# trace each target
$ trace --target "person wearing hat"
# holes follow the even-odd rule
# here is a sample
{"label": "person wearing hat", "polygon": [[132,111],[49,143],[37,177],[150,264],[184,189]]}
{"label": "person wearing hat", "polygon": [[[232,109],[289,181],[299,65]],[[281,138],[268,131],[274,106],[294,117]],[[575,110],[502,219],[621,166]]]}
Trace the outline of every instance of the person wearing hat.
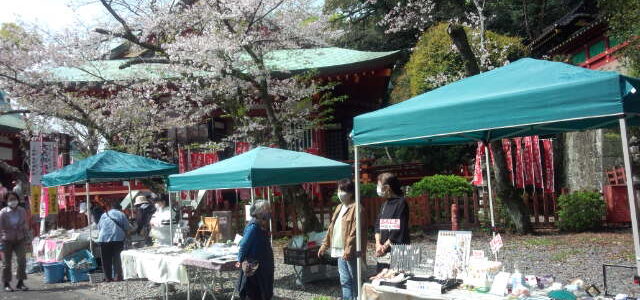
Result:
{"label": "person wearing hat", "polygon": [[134,233],[144,237],[147,245],[151,245],[151,238],[149,237],[150,229],[150,221],[152,217],[156,210],[153,204],[152,205],[145,195],[138,195],[135,199],[134,203],[135,211],[135,220],[137,226]]}

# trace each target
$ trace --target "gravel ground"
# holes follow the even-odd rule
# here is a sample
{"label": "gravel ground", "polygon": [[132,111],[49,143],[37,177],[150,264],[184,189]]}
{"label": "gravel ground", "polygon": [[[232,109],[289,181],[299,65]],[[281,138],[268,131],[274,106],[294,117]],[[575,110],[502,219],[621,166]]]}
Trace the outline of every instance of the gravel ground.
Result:
{"label": "gravel ground", "polygon": [[[504,247],[499,255],[499,260],[505,264],[507,271],[512,271],[515,263],[523,274],[554,275],[556,280],[567,284],[571,279],[579,278],[590,284],[594,284],[603,291],[602,264],[610,264],[633,265],[633,242],[630,230],[617,230],[607,232],[571,234],[544,234],[524,236],[503,235]],[[276,260],[275,291],[276,299],[313,299],[321,296],[335,298],[341,296],[337,275],[332,279],[307,284],[301,287],[296,285],[293,267],[283,264],[282,249],[284,241],[274,242],[275,247],[274,251]],[[160,299],[161,292],[159,288],[149,287],[148,280],[128,281],[128,294],[124,282],[112,283],[103,283],[91,286],[88,282],[74,285],[68,283],[51,285],[50,288],[63,289],[68,286],[72,286],[76,289],[86,287],[86,291],[112,299],[124,299],[128,295],[128,299]],[[613,293],[621,292],[632,293],[631,278],[633,270],[614,268],[610,270],[609,287]],[[430,257],[435,256],[437,233],[415,235],[413,241],[423,246]],[[483,233],[474,233],[471,249],[480,249],[489,254],[488,244],[490,237]],[[223,289],[216,293],[217,299],[229,299],[232,292],[234,277],[224,283]],[[176,286],[176,292],[170,293],[171,299],[186,299],[186,287]],[[369,258],[368,265],[369,276],[374,273],[374,262]],[[202,294],[194,292],[191,299],[199,299]],[[636,295],[640,295],[640,291],[635,291]]]}

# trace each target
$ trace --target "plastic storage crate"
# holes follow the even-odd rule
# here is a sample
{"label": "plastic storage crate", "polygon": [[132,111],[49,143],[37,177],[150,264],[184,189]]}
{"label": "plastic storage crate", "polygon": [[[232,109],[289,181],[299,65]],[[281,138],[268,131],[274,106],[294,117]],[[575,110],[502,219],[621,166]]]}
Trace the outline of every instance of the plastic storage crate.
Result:
{"label": "plastic storage crate", "polygon": [[95,284],[103,282],[105,277],[104,278],[104,273],[100,272],[94,272],[88,274],[90,283],[93,284]]}
{"label": "plastic storage crate", "polygon": [[81,250],[70,255],[64,258],[63,260],[68,269],[72,269],[78,271],[87,272],[97,269],[97,264],[95,258],[88,250]]}
{"label": "plastic storage crate", "polygon": [[320,264],[320,260],[318,257],[319,246],[316,246],[302,249],[298,248],[289,248],[287,247],[283,248],[284,256],[284,263],[289,265],[300,266],[307,266],[316,265]]}
{"label": "plastic storage crate", "polygon": [[89,281],[89,271],[80,270],[72,269],[67,269],[67,273],[69,281],[75,283],[83,281]]}
{"label": "plastic storage crate", "polygon": [[58,262],[52,263],[44,263],[42,264],[44,272],[44,281],[49,284],[54,283],[59,283],[64,282],[65,273],[66,267],[64,263]]}

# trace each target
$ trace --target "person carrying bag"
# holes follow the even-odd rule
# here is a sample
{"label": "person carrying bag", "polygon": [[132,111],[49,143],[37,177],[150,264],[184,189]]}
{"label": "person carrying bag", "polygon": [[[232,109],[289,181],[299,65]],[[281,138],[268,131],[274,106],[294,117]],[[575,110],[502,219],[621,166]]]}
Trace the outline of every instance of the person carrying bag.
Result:
{"label": "person carrying bag", "polygon": [[123,277],[122,264],[120,254],[123,250],[125,241],[130,227],[125,214],[121,211],[121,207],[119,203],[112,203],[112,209],[103,214],[98,224],[99,234],[98,242],[101,244],[102,264],[106,282],[114,281],[122,281]]}

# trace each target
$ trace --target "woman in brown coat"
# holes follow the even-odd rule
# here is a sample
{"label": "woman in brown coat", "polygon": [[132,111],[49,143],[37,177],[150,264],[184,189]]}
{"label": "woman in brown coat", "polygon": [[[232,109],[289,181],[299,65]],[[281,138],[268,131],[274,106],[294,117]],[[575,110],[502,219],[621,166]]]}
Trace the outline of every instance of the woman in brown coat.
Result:
{"label": "woman in brown coat", "polygon": [[[341,204],[337,206],[333,214],[328,230],[327,234],[319,251],[318,255],[322,256],[326,251],[330,251],[331,257],[338,259],[338,267],[342,292],[342,299],[346,300],[357,299],[358,294],[357,277],[357,262],[358,256],[356,252],[356,219],[354,193],[355,190],[353,181],[346,179],[339,181],[337,191]],[[361,223],[362,233],[366,228],[364,219],[363,209],[361,209]],[[361,253],[366,253],[364,242]]]}

